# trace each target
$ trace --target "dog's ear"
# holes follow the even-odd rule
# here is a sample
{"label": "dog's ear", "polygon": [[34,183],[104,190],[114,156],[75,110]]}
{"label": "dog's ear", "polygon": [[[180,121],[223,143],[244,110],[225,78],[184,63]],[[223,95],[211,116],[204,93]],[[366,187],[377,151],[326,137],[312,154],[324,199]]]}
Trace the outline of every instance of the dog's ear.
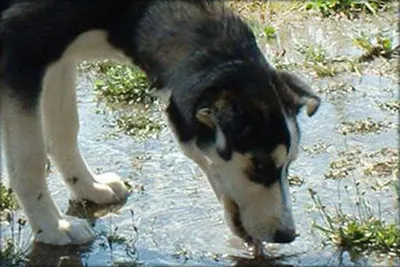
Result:
{"label": "dog's ear", "polygon": [[295,74],[285,71],[277,71],[278,77],[283,83],[284,89],[289,95],[286,96],[288,104],[294,105],[297,113],[304,105],[306,108],[306,112],[309,117],[313,116],[319,108],[320,104],[320,99],[313,91],[308,84],[307,84],[297,76]]}
{"label": "dog's ear", "polygon": [[216,119],[215,121],[214,115],[211,109],[209,108],[202,108],[197,111],[196,116],[197,120],[210,128],[215,128],[216,124]]}
{"label": "dog's ear", "polygon": [[229,143],[230,138],[223,130],[223,123],[218,121],[218,114],[216,109],[208,108],[202,108],[197,111],[196,116],[197,120],[201,123],[210,128],[214,130],[215,134],[215,141],[216,149],[218,153],[223,159],[227,161],[231,159],[232,155],[232,145],[230,141]]}

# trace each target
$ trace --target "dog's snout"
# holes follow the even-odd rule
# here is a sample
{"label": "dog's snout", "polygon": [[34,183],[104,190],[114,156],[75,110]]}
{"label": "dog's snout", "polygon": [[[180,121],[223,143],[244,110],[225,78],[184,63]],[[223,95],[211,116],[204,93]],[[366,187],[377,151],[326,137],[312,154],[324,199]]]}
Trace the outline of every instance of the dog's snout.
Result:
{"label": "dog's snout", "polygon": [[294,230],[280,230],[276,231],[273,239],[275,243],[291,243],[296,238],[296,234]]}

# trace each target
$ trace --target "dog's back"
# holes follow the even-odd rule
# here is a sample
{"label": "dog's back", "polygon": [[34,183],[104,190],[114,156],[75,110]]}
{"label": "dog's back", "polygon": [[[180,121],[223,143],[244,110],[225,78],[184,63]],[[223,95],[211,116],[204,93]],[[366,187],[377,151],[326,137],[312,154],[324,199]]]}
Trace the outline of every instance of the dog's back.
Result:
{"label": "dog's back", "polygon": [[[1,24],[1,20],[3,12],[10,7],[10,6],[14,0],[3,0],[1,1],[0,2],[0,22]],[[0,37],[0,39],[0,59],[1,57],[1,44],[2,42]]]}
{"label": "dog's back", "polygon": [[1,1],[0,2],[0,14],[12,4],[12,2],[16,1],[14,0],[3,0]]}

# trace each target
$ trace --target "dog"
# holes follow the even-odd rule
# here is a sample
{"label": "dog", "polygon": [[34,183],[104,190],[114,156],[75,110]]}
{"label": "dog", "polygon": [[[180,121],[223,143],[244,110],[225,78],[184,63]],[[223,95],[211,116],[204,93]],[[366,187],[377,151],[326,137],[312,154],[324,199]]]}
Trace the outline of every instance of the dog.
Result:
{"label": "dog", "polygon": [[46,157],[50,157],[58,169],[74,200],[87,200],[101,204],[116,203],[128,197],[128,189],[115,173],[96,175],[89,168],[78,149],[77,136],[79,127],[75,87],[75,70],[77,60],[107,59],[136,65],[144,71],[156,92],[163,96],[166,106],[165,111],[169,126],[183,153],[201,168],[224,209],[226,221],[233,233],[249,243],[264,242],[289,243],[295,239],[296,234],[288,186],[288,171],[290,163],[297,158],[300,132],[296,117],[304,107],[309,117],[316,113],[321,100],[304,81],[292,73],[275,69],[263,55],[250,28],[241,18],[218,1],[204,0],[153,0],[149,1],[129,0],[2,0],[0,29],[0,108],[2,145],[11,187],[30,224],[36,241],[54,245],[83,244],[94,239],[92,228],[85,220],[65,215],[57,207],[51,197],[45,178]]}

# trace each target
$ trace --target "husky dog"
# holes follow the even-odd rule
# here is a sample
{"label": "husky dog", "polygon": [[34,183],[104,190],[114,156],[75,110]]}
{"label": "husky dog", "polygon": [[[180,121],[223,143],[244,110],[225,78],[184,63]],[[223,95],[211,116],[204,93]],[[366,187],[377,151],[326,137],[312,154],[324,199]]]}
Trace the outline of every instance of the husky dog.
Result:
{"label": "husky dog", "polygon": [[296,117],[303,106],[310,117],[316,112],[320,101],[307,84],[291,73],[274,69],[263,56],[249,27],[236,15],[217,1],[187,0],[0,0],[0,107],[2,147],[6,160],[10,185],[26,215],[37,241],[55,245],[80,244],[91,241],[94,237],[91,226],[84,220],[62,214],[52,199],[45,178],[45,167],[47,155],[54,162],[71,193],[71,199],[90,201],[103,204],[119,202],[127,197],[128,191],[116,174],[95,175],[85,162],[78,148],[77,137],[79,127],[75,87],[75,69],[77,60],[109,59],[137,65],[144,71],[156,90],[165,96],[166,112],[170,127],[184,154],[196,163],[204,172],[218,199],[224,208],[226,220],[232,232],[246,241],[287,243],[295,240],[295,226],[292,214],[287,175],[290,163],[296,158],[300,135]]}

